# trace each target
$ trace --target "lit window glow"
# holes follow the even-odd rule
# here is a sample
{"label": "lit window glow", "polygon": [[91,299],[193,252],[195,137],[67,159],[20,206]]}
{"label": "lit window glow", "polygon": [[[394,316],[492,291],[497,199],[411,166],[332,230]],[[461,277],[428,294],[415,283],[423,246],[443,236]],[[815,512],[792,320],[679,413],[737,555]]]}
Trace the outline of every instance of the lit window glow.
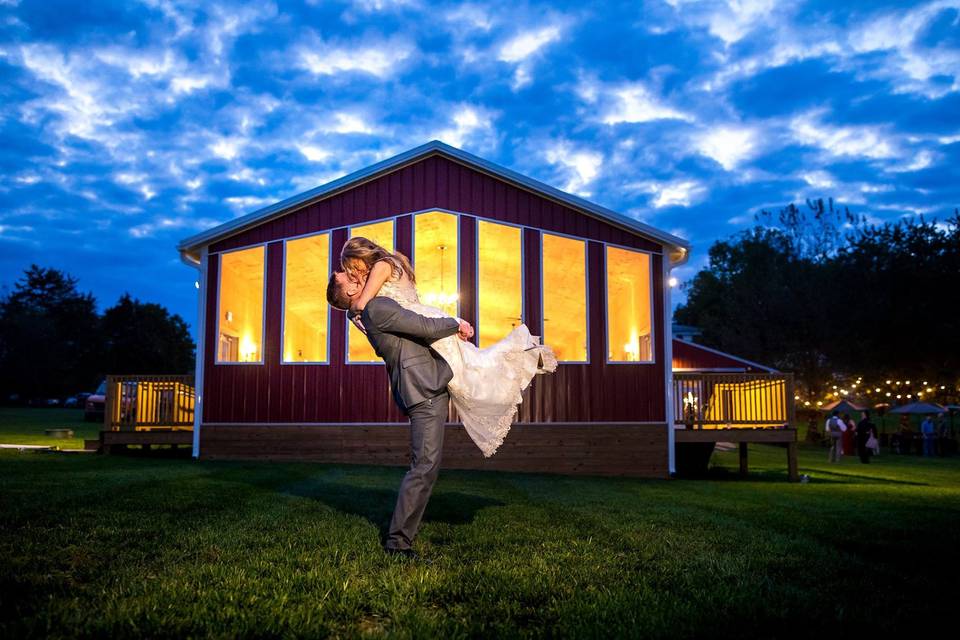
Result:
{"label": "lit window glow", "polygon": [[574,362],[586,362],[587,356],[586,242],[580,240],[544,233],[542,237],[543,301],[543,342],[552,348],[559,361]]}
{"label": "lit window glow", "polygon": [[247,249],[223,253],[220,257],[218,317],[218,337],[217,362],[258,362],[262,360],[263,328],[263,305],[265,253],[263,245]]}
{"label": "lit window glow", "polygon": [[478,224],[478,325],[477,330],[480,349],[498,342],[522,322],[523,293],[522,288],[522,230],[517,227],[480,220]]}
{"label": "lit window glow", "polygon": [[325,283],[329,277],[330,251],[330,234],[326,233],[287,241],[285,249],[285,270],[283,344],[283,362],[325,362],[327,358],[327,345],[329,306],[324,295],[318,294],[318,283]]}
{"label": "lit window glow", "polygon": [[650,281],[650,257],[647,253],[606,246],[607,320],[608,360],[614,362],[649,362],[653,360],[652,341],[652,299]]}
{"label": "lit window glow", "polygon": [[416,216],[414,220],[414,265],[417,281],[418,296],[424,304],[440,308],[447,313],[454,316],[458,315],[458,221],[456,215],[442,212],[428,212]]}

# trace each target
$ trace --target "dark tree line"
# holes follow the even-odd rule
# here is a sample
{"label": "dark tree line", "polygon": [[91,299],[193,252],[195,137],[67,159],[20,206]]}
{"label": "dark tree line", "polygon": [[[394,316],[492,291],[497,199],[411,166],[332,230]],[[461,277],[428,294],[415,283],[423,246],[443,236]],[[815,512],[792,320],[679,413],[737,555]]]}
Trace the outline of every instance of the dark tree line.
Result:
{"label": "dark tree line", "polygon": [[0,401],[15,394],[24,399],[39,398],[62,398],[84,390],[92,391],[106,374],[183,374],[193,372],[195,347],[183,318],[154,303],[143,303],[125,293],[115,305],[98,315],[94,295],[78,292],[76,279],[56,269],[47,269],[32,265],[9,293],[0,298]]}
{"label": "dark tree line", "polygon": [[874,226],[845,209],[835,208],[832,201],[807,202],[807,209],[791,205],[774,214],[765,210],[756,216],[754,227],[731,238],[714,243],[709,252],[709,265],[685,285],[689,300],[675,312],[675,321],[701,327],[703,343],[787,371],[793,371],[809,390],[819,391],[831,374],[867,374],[921,377],[954,383],[960,375],[960,321],[955,300],[960,282],[960,212],[942,223],[913,218]]}

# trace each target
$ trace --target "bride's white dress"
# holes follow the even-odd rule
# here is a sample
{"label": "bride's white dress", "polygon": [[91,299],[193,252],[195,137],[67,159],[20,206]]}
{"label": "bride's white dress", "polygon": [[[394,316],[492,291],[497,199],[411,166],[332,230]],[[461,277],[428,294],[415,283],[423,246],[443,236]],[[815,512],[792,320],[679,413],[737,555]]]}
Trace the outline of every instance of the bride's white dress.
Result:
{"label": "bride's white dress", "polygon": [[[453,372],[453,377],[448,386],[451,399],[468,434],[487,458],[493,455],[507,435],[522,399],[522,394],[535,375],[555,371],[557,367],[557,358],[548,346],[541,345],[539,337],[531,335],[526,325],[520,324],[495,345],[482,349],[453,335],[430,344],[449,364]],[[381,287],[378,295],[389,297],[405,308],[427,317],[452,317],[441,309],[420,303],[414,284],[395,275]]]}

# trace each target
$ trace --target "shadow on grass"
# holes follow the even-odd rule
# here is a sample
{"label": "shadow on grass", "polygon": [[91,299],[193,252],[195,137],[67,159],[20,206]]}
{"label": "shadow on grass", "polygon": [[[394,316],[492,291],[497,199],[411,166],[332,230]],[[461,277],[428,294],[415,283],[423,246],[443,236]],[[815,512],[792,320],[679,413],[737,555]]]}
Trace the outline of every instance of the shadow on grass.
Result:
{"label": "shadow on grass", "polygon": [[[375,487],[312,480],[284,488],[281,493],[315,500],[343,513],[355,515],[365,518],[378,528],[382,539],[387,535],[390,521],[399,491]],[[439,522],[455,525],[467,524],[473,521],[478,511],[488,507],[506,505],[503,501],[468,493],[434,491],[430,497],[422,522]]]}

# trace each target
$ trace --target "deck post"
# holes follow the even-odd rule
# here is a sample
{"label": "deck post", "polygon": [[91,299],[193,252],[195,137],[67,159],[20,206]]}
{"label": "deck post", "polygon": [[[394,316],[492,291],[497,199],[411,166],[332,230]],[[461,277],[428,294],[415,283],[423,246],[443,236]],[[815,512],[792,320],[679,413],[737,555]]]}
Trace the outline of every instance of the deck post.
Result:
{"label": "deck post", "polygon": [[741,476],[748,476],[748,442],[739,442],[739,472]]}
{"label": "deck post", "polygon": [[798,453],[798,445],[796,441],[787,444],[788,477],[791,482],[799,482],[797,451]]}
{"label": "deck post", "polygon": [[665,251],[661,258],[661,273],[663,293],[663,332],[664,356],[663,360],[665,404],[664,406],[668,440],[668,474],[672,476],[676,471],[676,455],[674,401],[672,351],[672,317],[670,275],[672,270],[670,255]]}

